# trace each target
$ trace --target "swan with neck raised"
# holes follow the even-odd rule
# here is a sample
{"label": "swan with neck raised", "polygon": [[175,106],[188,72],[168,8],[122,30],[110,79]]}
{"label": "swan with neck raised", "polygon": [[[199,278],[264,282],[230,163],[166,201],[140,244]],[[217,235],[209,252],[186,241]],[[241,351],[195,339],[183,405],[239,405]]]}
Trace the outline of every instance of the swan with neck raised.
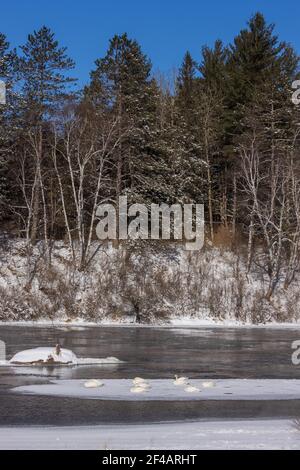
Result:
{"label": "swan with neck raised", "polygon": [[175,380],[173,382],[174,385],[186,385],[188,384],[188,380],[190,380],[186,377],[178,377],[176,374],[175,376]]}

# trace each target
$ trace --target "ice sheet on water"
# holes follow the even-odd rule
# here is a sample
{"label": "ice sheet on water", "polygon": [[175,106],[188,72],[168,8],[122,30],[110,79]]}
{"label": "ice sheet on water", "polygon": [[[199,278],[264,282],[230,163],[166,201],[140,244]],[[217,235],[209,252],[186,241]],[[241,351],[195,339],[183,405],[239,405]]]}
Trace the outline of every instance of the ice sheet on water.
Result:
{"label": "ice sheet on water", "polygon": [[101,379],[104,385],[101,389],[88,389],[84,387],[84,381],[76,379],[68,380],[55,380],[48,384],[27,385],[12,389],[16,392],[21,393],[54,396],[79,397],[89,399],[112,400],[189,400],[283,400],[300,399],[300,380],[294,379],[218,379],[214,381],[214,386],[207,388],[203,385],[207,382],[203,379],[189,380],[189,384],[200,389],[194,393],[188,393],[183,386],[175,386],[172,379],[153,379],[146,381],[150,384],[150,389],[140,394],[131,394],[132,380],[128,379]]}
{"label": "ice sheet on water", "polygon": [[77,364],[80,365],[94,365],[100,364],[98,365],[105,364],[118,364],[124,362],[115,357],[108,357],[106,358],[77,358]]}
{"label": "ice sheet on water", "polygon": [[24,364],[29,363],[29,364],[41,362],[42,363],[47,363],[51,361],[55,363],[66,364],[77,364],[77,358],[75,354],[71,350],[65,349],[60,349],[59,354],[55,348],[47,347],[37,347],[39,348],[30,349],[19,352],[13,356],[9,363],[14,364]]}

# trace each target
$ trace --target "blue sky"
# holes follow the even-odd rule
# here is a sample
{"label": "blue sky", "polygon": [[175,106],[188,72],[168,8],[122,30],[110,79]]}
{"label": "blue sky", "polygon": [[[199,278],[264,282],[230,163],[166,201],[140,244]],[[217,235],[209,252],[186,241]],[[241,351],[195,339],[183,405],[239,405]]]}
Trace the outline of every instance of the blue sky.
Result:
{"label": "blue sky", "polygon": [[147,2],[143,0],[87,0],[83,1],[73,0],[12,0],[0,3],[0,31],[4,33],[14,47],[26,42],[26,35],[44,24],[53,29],[60,44],[68,47],[69,54],[76,62],[76,69],[74,73],[79,79],[80,85],[87,82],[95,59],[104,55],[110,38],[116,33],[127,32],[129,36],[138,40],[143,50],[151,59],[154,71],[158,69],[167,72],[180,65],[184,53],[188,49],[196,60],[200,60],[201,46],[205,44],[212,45],[216,38],[220,38],[226,43],[230,41],[246,23],[251,14],[258,10],[264,13],[268,21],[276,23],[276,30],[280,38],[292,43],[300,54],[300,36],[299,32],[300,2],[296,0],[204,0],[151,0]]}

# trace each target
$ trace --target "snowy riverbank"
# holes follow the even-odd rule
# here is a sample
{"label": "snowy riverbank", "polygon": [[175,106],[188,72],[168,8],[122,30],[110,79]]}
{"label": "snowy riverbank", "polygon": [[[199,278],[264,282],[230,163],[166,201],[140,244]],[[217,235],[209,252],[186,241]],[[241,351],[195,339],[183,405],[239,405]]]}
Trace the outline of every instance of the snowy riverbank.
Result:
{"label": "snowy riverbank", "polygon": [[111,320],[89,321],[82,318],[77,318],[70,321],[69,319],[62,319],[58,320],[44,319],[34,321],[30,320],[24,321],[20,320],[0,321],[0,328],[3,326],[30,327],[43,327],[47,328],[52,327],[68,331],[73,329],[77,331],[92,327],[113,328],[111,327],[150,328],[174,328],[178,329],[211,328],[256,328],[261,329],[265,328],[272,329],[300,329],[300,322],[271,322],[258,324],[254,324],[249,322],[240,322],[236,320],[231,320],[215,321],[212,319],[203,319],[195,317],[182,316],[180,317],[170,318],[166,323],[152,324],[146,324],[123,320]]}
{"label": "snowy riverbank", "polygon": [[66,450],[112,450],[117,449],[124,450],[153,449],[161,450],[166,449],[208,449],[219,450],[236,449],[252,450],[283,449],[300,449],[300,431],[292,421],[286,420],[235,420],[231,421],[208,421],[176,423],[169,424],[125,425],[92,426],[80,427],[0,427],[0,449],[13,450],[24,450],[28,449],[49,450],[53,449]]}
{"label": "snowy riverbank", "polygon": [[57,324],[62,323],[80,324],[129,325],[137,324],[206,326],[215,325],[225,326],[296,323],[299,321],[300,299],[297,280],[286,290],[281,279],[271,300],[266,300],[268,281],[267,276],[256,267],[248,274],[243,256],[228,250],[208,246],[199,252],[188,252],[179,247],[174,247],[159,251],[144,251],[138,252],[115,249],[111,246],[102,247],[93,260],[92,264],[84,271],[80,271],[72,264],[69,251],[62,241],[56,242],[53,248],[51,265],[47,265],[43,259],[39,245],[33,248],[30,258],[26,255],[25,241],[16,240],[8,242],[7,251],[2,254],[0,268],[0,321],[34,321]]}

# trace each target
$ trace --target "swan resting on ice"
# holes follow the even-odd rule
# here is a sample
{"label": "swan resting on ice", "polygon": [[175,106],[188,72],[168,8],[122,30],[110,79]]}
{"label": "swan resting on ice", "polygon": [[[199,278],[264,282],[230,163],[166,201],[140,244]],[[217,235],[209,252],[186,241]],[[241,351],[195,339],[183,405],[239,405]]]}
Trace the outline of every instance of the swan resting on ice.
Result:
{"label": "swan resting on ice", "polygon": [[206,381],[202,383],[202,387],[205,388],[211,388],[215,387],[215,383],[211,381]]}
{"label": "swan resting on ice", "polygon": [[200,389],[199,388],[194,386],[189,385],[183,390],[186,392],[191,393],[200,392]]}
{"label": "swan resting on ice", "polygon": [[87,388],[98,388],[104,386],[103,382],[100,381],[95,379],[91,379],[93,380],[86,381],[84,384],[84,387]]}
{"label": "swan resting on ice", "polygon": [[137,378],[133,379],[133,383],[134,387],[133,386],[130,390],[131,393],[143,393],[149,390],[151,387],[150,385],[146,380],[139,377],[135,377]]}
{"label": "swan resting on ice", "polygon": [[151,388],[149,384],[145,383],[141,383],[137,385],[134,385],[130,390],[130,392],[133,393],[143,393],[149,391],[150,387]]}
{"label": "swan resting on ice", "polygon": [[134,378],[132,382],[133,382],[134,385],[145,384],[147,383],[146,380],[140,377],[135,377],[137,378]]}

